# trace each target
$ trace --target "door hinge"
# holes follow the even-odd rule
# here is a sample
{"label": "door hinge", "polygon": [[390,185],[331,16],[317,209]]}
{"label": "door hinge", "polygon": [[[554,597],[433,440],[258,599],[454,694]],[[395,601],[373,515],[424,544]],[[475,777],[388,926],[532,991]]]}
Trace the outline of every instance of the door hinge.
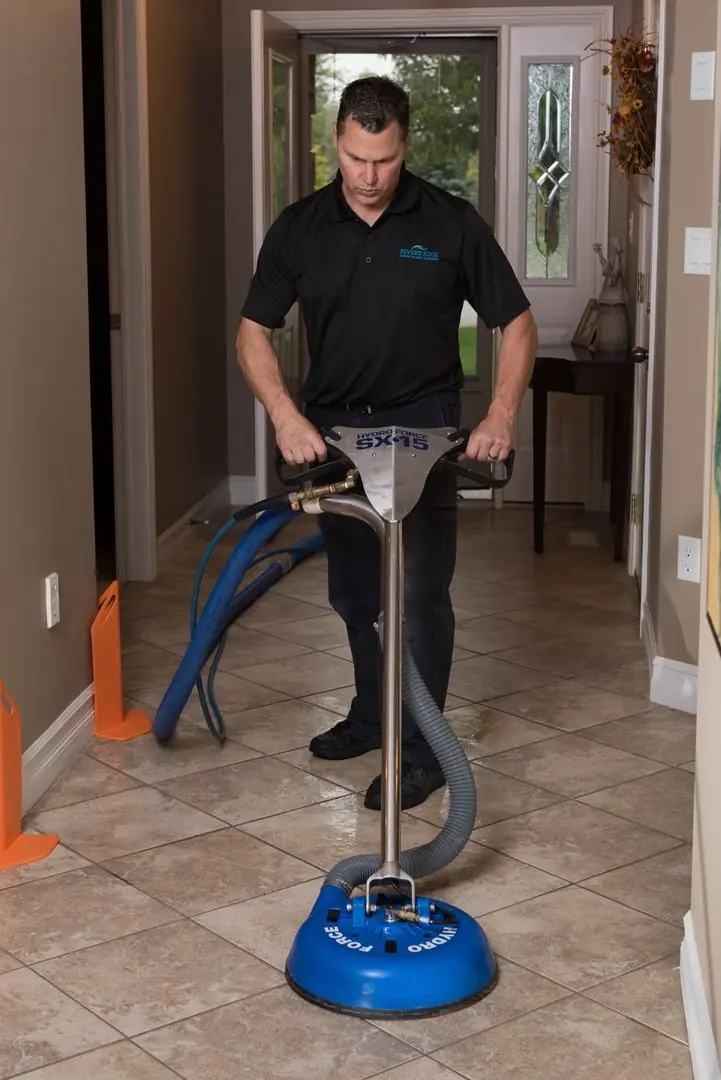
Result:
{"label": "door hinge", "polygon": [[635,525],[639,525],[641,520],[641,508],[642,502],[641,497],[635,493],[631,497],[631,506],[630,511],[631,523]]}
{"label": "door hinge", "polygon": [[642,271],[638,271],[636,277],[636,303],[643,304],[645,297],[645,275]]}

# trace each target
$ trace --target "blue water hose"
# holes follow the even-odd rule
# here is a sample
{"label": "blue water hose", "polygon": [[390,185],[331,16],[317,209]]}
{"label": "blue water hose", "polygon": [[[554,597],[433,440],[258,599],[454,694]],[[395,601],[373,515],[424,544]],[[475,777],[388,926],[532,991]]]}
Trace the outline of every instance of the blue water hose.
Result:
{"label": "blue water hose", "polygon": [[[286,500],[284,505],[264,509],[255,520],[232,552],[192,630],[190,642],[181,662],[157,710],[153,724],[153,732],[159,741],[164,742],[171,738],[194,686],[198,684],[202,670],[211,652],[219,642],[226,628],[238,586],[262,548],[295,514]],[[196,575],[196,585],[198,589],[202,574],[212,553],[220,540],[238,520],[236,516],[223,526],[207,550]],[[196,620],[197,596],[194,588],[192,623]],[[208,721],[207,705],[203,696],[204,712]],[[249,508],[242,516],[248,516],[253,508]],[[253,600],[258,597],[254,589]],[[266,587],[272,582],[268,577]]]}
{"label": "blue water hose", "polygon": [[[215,650],[215,654],[209,670],[208,679],[207,694],[215,721],[204,711],[207,725],[215,738],[222,742],[225,737],[225,727],[222,715],[214,694],[214,680],[224,651],[229,626],[277,581],[288,573],[300,562],[324,549],[324,538],[319,532],[288,548],[280,549],[254,559],[252,566],[264,561],[273,560],[264,571],[233,598],[227,615],[226,624]],[[202,686],[202,676],[199,680]]]}

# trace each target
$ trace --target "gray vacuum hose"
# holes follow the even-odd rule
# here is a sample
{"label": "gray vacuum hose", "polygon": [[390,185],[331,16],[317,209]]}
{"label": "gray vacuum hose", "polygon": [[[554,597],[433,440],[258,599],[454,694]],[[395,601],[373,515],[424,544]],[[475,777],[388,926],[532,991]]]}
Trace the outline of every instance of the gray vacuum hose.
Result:
{"label": "gray vacuum hose", "polygon": [[[447,721],[431,696],[416,666],[410,649],[404,635],[403,646],[403,698],[416,723],[429,744],[446,779],[450,796],[450,810],[446,821],[438,835],[428,843],[401,853],[399,860],[402,868],[414,879],[425,877],[437,872],[456,858],[466,845],[475,826],[477,802],[475,782],[467,756]],[[380,868],[380,855],[357,855],[340,861],[327,875],[326,884],[341,887],[348,896]],[[382,620],[378,629],[382,640]]]}

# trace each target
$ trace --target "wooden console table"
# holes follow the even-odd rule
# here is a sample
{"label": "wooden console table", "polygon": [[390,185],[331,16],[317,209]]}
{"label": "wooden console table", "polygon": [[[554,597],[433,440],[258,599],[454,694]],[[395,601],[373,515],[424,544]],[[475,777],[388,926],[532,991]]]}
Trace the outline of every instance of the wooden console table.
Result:
{"label": "wooden console table", "polygon": [[547,417],[548,393],[568,393],[576,395],[600,395],[611,399],[613,406],[613,437],[610,518],[615,527],[614,546],[614,560],[622,562],[630,485],[632,430],[636,357],[630,352],[596,354],[585,348],[569,345],[539,346],[534,371],[530,385],[533,391],[533,517],[534,551],[539,554],[544,550],[545,491],[546,485]]}

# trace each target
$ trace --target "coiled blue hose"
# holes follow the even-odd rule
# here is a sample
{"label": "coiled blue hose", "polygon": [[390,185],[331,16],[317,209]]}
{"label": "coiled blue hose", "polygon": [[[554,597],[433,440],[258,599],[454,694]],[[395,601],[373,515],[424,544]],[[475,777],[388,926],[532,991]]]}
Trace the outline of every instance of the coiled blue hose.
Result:
{"label": "coiled blue hose", "polygon": [[[198,689],[201,704],[209,729],[220,742],[224,741],[224,724],[212,690],[212,683],[225,642],[228,625],[297,562],[323,548],[322,535],[307,539],[287,549],[258,557],[258,552],[297,513],[288,504],[288,497],[281,497],[276,504],[262,511],[233,550],[198,619],[198,604],[203,575],[210,559],[219,542],[241,518],[250,516],[260,503],[231,518],[222,526],[205,552],[196,571],[191,607],[191,639],[182,660],[157,710],[153,724],[153,734],[163,743],[171,738],[194,686]],[[277,559],[258,578],[236,595],[236,590],[250,567],[273,556]],[[204,666],[212,651],[217,648],[218,652],[213,662],[208,696],[218,723],[217,728],[211,717],[201,675]]]}

